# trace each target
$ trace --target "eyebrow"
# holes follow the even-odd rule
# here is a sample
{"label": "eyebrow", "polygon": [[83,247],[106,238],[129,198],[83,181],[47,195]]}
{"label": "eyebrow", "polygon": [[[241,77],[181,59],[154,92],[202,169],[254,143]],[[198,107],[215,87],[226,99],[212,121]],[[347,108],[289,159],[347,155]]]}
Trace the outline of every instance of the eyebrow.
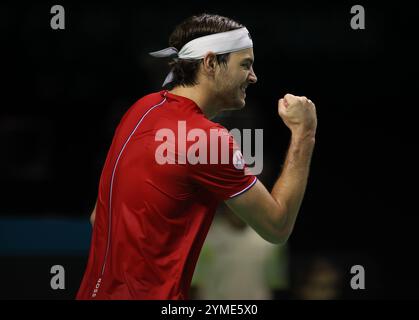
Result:
{"label": "eyebrow", "polygon": [[246,59],[242,60],[242,63],[246,62],[250,62],[252,65],[254,62],[255,61],[251,58],[244,58]]}

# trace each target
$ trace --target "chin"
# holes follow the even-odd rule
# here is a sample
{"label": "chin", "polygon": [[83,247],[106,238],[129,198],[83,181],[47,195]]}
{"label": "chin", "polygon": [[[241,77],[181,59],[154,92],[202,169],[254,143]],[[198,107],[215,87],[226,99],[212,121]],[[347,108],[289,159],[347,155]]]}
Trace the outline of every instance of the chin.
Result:
{"label": "chin", "polygon": [[233,108],[237,110],[244,108],[246,103],[245,98],[247,97],[244,95],[239,95],[239,97],[238,95],[234,101],[233,100],[231,105],[235,107]]}
{"label": "chin", "polygon": [[232,106],[225,110],[240,110],[244,108],[245,106],[245,101],[243,100],[237,100],[239,101],[235,101],[229,105],[231,105]]}
{"label": "chin", "polygon": [[246,103],[245,100],[245,95],[239,95],[231,96],[231,95],[229,96],[233,99],[229,99],[229,101],[225,101],[223,104],[225,105],[223,106],[229,106],[223,110],[239,110],[244,108]]}
{"label": "chin", "polygon": [[244,108],[246,103],[245,98],[241,98],[241,100],[240,98],[237,105],[237,109],[241,109]]}

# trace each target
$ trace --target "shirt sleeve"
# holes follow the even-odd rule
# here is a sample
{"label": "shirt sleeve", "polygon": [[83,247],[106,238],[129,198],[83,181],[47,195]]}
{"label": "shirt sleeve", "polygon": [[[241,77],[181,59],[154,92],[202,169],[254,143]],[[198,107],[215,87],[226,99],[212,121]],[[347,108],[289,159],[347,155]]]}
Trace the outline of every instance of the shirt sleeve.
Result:
{"label": "shirt sleeve", "polygon": [[202,187],[212,193],[218,200],[223,201],[239,195],[250,189],[256,183],[257,179],[246,165],[240,149],[233,137],[226,129],[221,126],[214,126],[206,131],[207,147],[207,153],[206,157],[207,161],[201,161],[196,164],[190,166],[191,172],[191,178]]}

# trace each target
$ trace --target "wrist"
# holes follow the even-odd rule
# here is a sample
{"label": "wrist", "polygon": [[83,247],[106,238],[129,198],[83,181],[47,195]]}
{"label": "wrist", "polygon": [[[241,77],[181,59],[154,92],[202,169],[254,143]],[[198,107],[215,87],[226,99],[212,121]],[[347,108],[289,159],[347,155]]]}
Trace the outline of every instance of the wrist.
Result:
{"label": "wrist", "polygon": [[302,130],[293,130],[292,133],[292,140],[297,141],[307,142],[311,142],[314,143],[315,141],[315,137],[316,131],[315,129],[309,130],[304,129]]}

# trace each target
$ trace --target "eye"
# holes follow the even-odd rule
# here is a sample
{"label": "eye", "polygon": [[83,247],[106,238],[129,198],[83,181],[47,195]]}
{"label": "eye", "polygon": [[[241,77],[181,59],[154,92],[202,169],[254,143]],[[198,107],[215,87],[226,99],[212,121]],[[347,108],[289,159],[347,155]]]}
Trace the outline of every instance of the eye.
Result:
{"label": "eye", "polygon": [[251,65],[248,63],[243,64],[241,65],[247,69],[250,69]]}

